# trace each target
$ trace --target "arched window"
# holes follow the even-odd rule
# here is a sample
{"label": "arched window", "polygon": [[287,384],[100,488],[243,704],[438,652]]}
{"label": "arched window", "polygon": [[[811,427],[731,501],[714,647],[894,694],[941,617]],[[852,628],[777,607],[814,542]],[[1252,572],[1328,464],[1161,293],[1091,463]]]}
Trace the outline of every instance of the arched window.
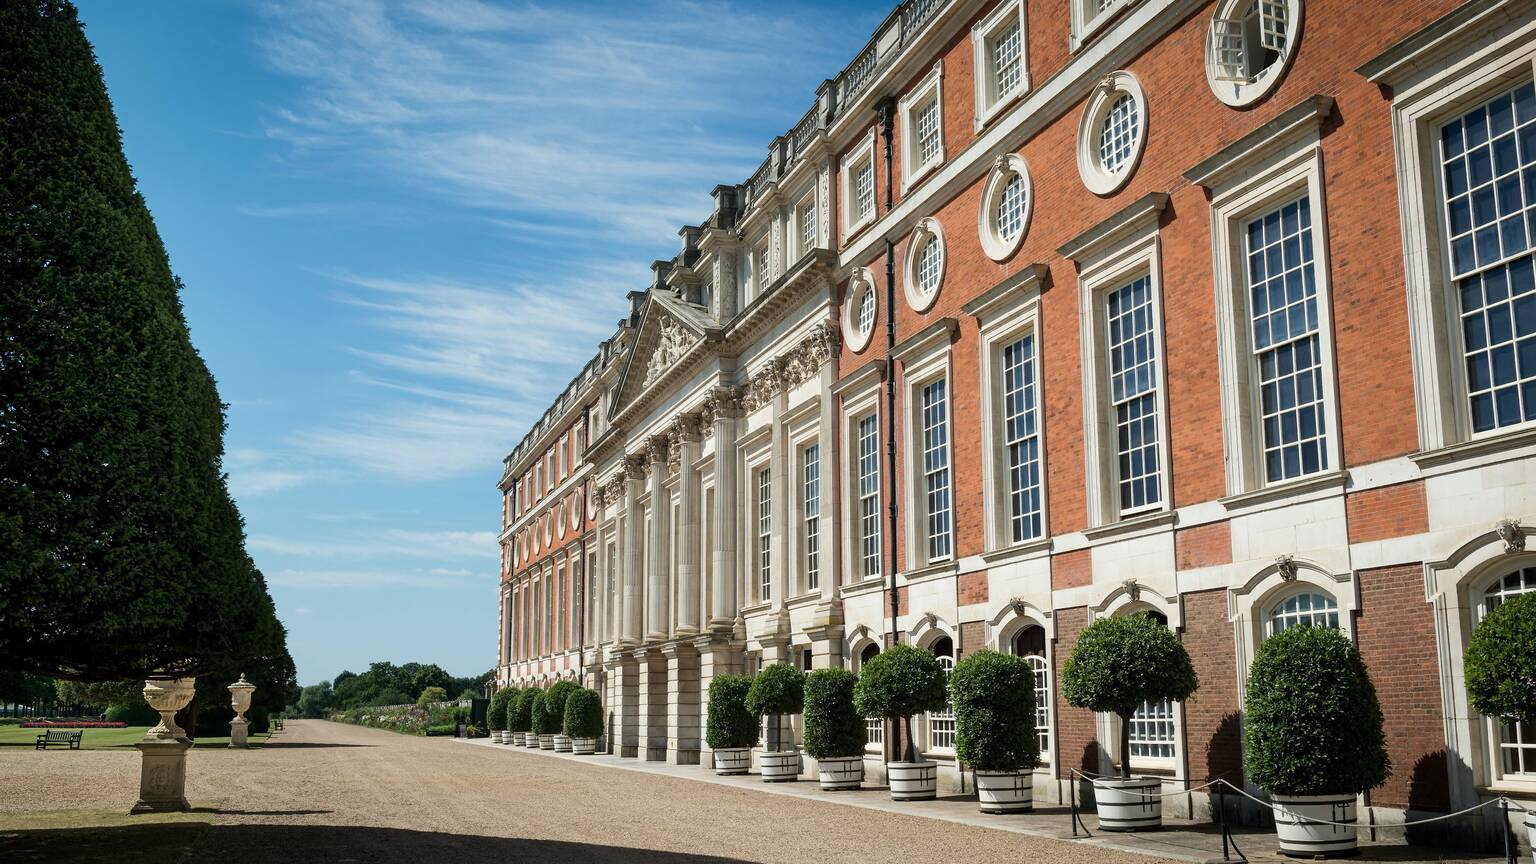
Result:
{"label": "arched window", "polygon": [[1035,723],[1041,760],[1046,763],[1050,749],[1050,675],[1045,653],[1045,630],[1037,624],[1022,629],[1014,638],[1011,647],[1012,653],[1025,659],[1029,664],[1034,676],[1035,704]]}
{"label": "arched window", "polygon": [[[883,718],[873,717],[865,718],[866,738],[866,745],[883,745],[885,722]],[[871,642],[862,651],[859,656],[859,667],[861,671],[867,663],[881,652],[878,644]]]}
{"label": "arched window", "polygon": [[1337,602],[1329,594],[1313,591],[1289,594],[1272,606],[1269,612],[1269,636],[1296,626],[1313,626],[1340,629],[1340,620]]}
{"label": "arched window", "polygon": [[[1498,739],[1499,755],[1499,769],[1505,777],[1515,776],[1523,780],[1536,779],[1536,722],[1501,721]],[[1536,565],[1512,571],[1485,585],[1480,594],[1477,610],[1479,620],[1508,599],[1527,593],[1536,592]]]}
{"label": "arched window", "polygon": [[[1133,715],[1129,730],[1131,760],[1159,762],[1171,762],[1175,755],[1175,725],[1172,700],[1162,700],[1158,702],[1143,702]],[[1151,610],[1138,610],[1143,614],[1148,614],[1162,625],[1167,626],[1167,616]]]}
{"label": "arched window", "polygon": [[[928,713],[929,737],[929,750],[952,750],[954,746],[955,724],[952,701],[943,710]],[[947,680],[954,667],[953,647],[952,640],[947,636],[942,636],[930,643],[928,648],[938,659],[939,663],[944,670]]]}

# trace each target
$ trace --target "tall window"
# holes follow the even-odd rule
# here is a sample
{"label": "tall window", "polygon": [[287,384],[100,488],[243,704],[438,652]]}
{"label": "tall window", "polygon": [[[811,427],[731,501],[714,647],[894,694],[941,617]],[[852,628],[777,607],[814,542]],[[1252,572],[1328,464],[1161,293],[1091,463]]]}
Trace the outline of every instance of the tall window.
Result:
{"label": "tall window", "polygon": [[952,550],[950,483],[946,378],[940,378],[922,388],[920,395],[923,457],[923,485],[926,501],[928,560],[937,560],[950,557]]}
{"label": "tall window", "polygon": [[[1133,714],[1129,728],[1130,755],[1132,759],[1159,760],[1170,760],[1174,758],[1175,737],[1173,704],[1170,699],[1156,702],[1145,701]],[[1147,614],[1164,626],[1168,625],[1166,616],[1156,612],[1138,613]]]}
{"label": "tall window", "polygon": [[1158,445],[1157,360],[1150,278],[1144,276],[1108,294],[1108,338],[1111,404],[1116,426],[1117,477],[1122,514],[1158,504],[1161,500]]}
{"label": "tall window", "polygon": [[855,168],[853,181],[855,212],[855,222],[859,222],[873,217],[875,209],[874,167],[872,158],[861,163]]}
{"label": "tall window", "polygon": [[770,253],[769,241],[765,240],[754,252],[756,275],[756,292],[759,296],[768,286],[771,280]]}
{"label": "tall window", "polygon": [[797,218],[801,235],[801,255],[808,253],[817,246],[818,232],[815,193],[807,196],[805,200],[799,205]]}
{"label": "tall window", "polygon": [[941,144],[939,120],[940,116],[940,106],[937,98],[928,101],[918,108],[915,121],[915,128],[918,145],[917,165],[925,165],[940,157]]}
{"label": "tall window", "polygon": [[[954,748],[955,734],[955,721],[952,701],[948,701],[943,710],[929,713],[929,748],[936,750],[948,750]],[[931,645],[930,650],[936,655],[948,681],[954,667],[953,644],[951,639],[945,635]]]}
{"label": "tall window", "polygon": [[881,554],[879,501],[878,424],[877,415],[871,414],[859,420],[856,428],[858,513],[857,520],[860,541],[858,547],[862,578],[878,577],[881,572]]}
{"label": "tall window", "polygon": [[[866,745],[880,745],[884,743],[884,732],[885,722],[883,718],[869,717],[865,719]],[[879,647],[875,644],[870,644],[865,647],[860,655],[860,671],[872,659],[879,654]]]}
{"label": "tall window", "polygon": [[611,638],[615,638],[619,632],[620,627],[619,616],[619,595],[618,591],[620,579],[618,568],[617,543],[608,543],[607,548],[607,561],[605,575],[607,582],[607,634]]}
{"label": "tall window", "polygon": [[804,523],[803,529],[806,584],[807,591],[819,588],[820,554],[820,538],[819,527],[821,495],[820,486],[819,445],[811,444],[802,450],[802,484]]}
{"label": "tall window", "polygon": [[1249,222],[1246,228],[1247,268],[1255,365],[1258,377],[1265,472],[1268,482],[1282,481],[1328,469],[1323,388],[1323,374],[1309,197],[1302,197]]}
{"label": "tall window", "polygon": [[1291,595],[1272,608],[1270,615],[1270,636],[1296,626],[1312,626],[1339,629],[1340,619],[1336,601],[1325,593],[1309,592]]}
{"label": "tall window", "polygon": [[1040,449],[1033,334],[1027,334],[1003,348],[1003,432],[1007,458],[1011,540],[1016,544],[1042,535],[1042,518]]}
{"label": "tall window", "polygon": [[556,614],[554,619],[555,629],[554,646],[557,651],[562,650],[567,647],[569,640],[568,603],[568,595],[570,591],[570,584],[566,567],[562,563],[557,570],[556,593]]}
{"label": "tall window", "polygon": [[1023,81],[1021,28],[1017,20],[1013,21],[991,41],[991,54],[990,58],[995,89],[994,99],[1000,99],[1012,93]]}
{"label": "tall window", "polygon": [[[1536,722],[1500,721],[1499,747],[1501,770],[1504,775],[1522,775],[1521,779],[1536,779]],[[1536,567],[1528,567],[1508,574],[1486,588],[1483,595],[1482,614],[1485,615],[1506,600],[1525,593],[1536,592]]]}
{"label": "tall window", "polygon": [[1050,716],[1049,667],[1045,655],[1045,632],[1043,628],[1033,625],[1026,628],[1015,637],[1013,645],[1014,654],[1026,660],[1034,676],[1035,724],[1040,754],[1044,760],[1049,752],[1050,734]]}
{"label": "tall window", "polygon": [[1462,339],[1472,428],[1479,433],[1536,419],[1536,283],[1533,279],[1533,253],[1536,249],[1536,89],[1527,82],[1475,108],[1442,127],[1440,141],[1452,273],[1459,298]]}
{"label": "tall window", "polygon": [[762,468],[757,472],[756,493],[757,515],[757,556],[760,585],[759,600],[766,601],[771,599],[771,555],[770,546],[772,538],[771,489],[771,474],[769,468]]}

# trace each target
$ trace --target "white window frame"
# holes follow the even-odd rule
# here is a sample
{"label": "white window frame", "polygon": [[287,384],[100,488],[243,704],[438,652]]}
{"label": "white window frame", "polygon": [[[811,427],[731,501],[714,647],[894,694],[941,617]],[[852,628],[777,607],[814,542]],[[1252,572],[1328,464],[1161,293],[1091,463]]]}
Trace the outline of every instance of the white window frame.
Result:
{"label": "white window frame", "polygon": [[[1097,86],[1088,100],[1081,118],[1077,139],[1077,162],[1082,181],[1089,190],[1100,196],[1112,195],[1123,187],[1135,173],[1146,147],[1149,131],[1149,118],[1145,94],[1136,75],[1128,71],[1123,70],[1109,73]],[[1138,120],[1138,135],[1125,162],[1112,171],[1102,166],[1100,141],[1103,124],[1110,111],[1122,95],[1129,95],[1135,102]]]}
{"label": "white window frame", "polygon": [[[943,230],[937,218],[925,217],[918,220],[913,229],[908,241],[903,270],[903,289],[909,307],[915,312],[924,313],[933,307],[943,289],[947,259]],[[933,244],[937,244],[938,270],[935,284],[931,293],[925,293],[920,283],[919,269],[921,256]]]}
{"label": "white window frame", "polygon": [[[1040,327],[1040,296],[1047,271],[1043,265],[1031,265],[964,307],[977,320],[981,398],[981,439],[983,443],[982,474],[986,551],[991,552],[1011,548],[1022,548],[1044,543],[1050,537],[1046,429],[1044,421],[1044,363]],[[1012,495],[1006,438],[1004,350],[1026,335],[1035,337],[1035,387],[1040,480],[1040,535],[1015,543],[1012,538]]]}
{"label": "white window frame", "polygon": [[[1032,182],[1025,159],[1019,154],[1010,153],[998,156],[984,186],[978,211],[978,232],[983,252],[993,261],[1004,262],[1018,251],[1029,231],[1034,199]],[[1004,238],[999,231],[998,215],[1003,193],[1015,176],[1021,179],[1024,198],[1019,232],[1011,238]]]}
{"label": "white window frame", "polygon": [[[929,72],[898,104],[900,128],[902,180],[901,189],[903,196],[919,181],[946,161],[946,148],[944,138],[943,62],[940,58]],[[937,153],[925,160],[922,157],[918,126],[922,113],[931,104],[936,110]]]}
{"label": "white window frame", "polygon": [[[1261,630],[1264,639],[1282,632],[1276,629],[1276,619],[1290,617],[1300,618],[1332,615],[1335,620],[1333,624],[1322,625],[1346,632],[1343,622],[1342,613],[1337,599],[1331,592],[1318,589],[1310,584],[1297,587],[1292,587],[1269,598],[1263,610]],[[1315,608],[1302,612],[1290,612],[1284,608],[1287,603],[1305,597],[1322,598],[1333,605],[1331,607]],[[1312,626],[1319,626],[1315,622],[1298,620],[1282,629],[1286,629],[1306,623]]]}
{"label": "white window frame", "polygon": [[1105,8],[1101,10],[1097,7],[1097,0],[1071,0],[1072,24],[1072,34],[1071,47],[1074,52],[1082,48],[1091,37],[1104,27],[1124,9],[1133,5],[1140,0],[1107,0]]}
{"label": "white window frame", "polygon": [[[797,474],[799,493],[799,558],[801,565],[803,590],[810,592],[819,590],[827,559],[826,502],[825,466],[819,439],[812,438],[795,442]],[[813,479],[812,470],[813,464],[815,468]]]}
{"label": "white window frame", "polygon": [[[902,364],[903,402],[905,409],[901,444],[909,458],[904,459],[904,536],[910,539],[905,545],[905,568],[910,571],[956,561],[954,385],[952,346],[955,329],[953,319],[947,319],[948,326],[934,327],[918,341],[902,347],[895,358]],[[945,425],[946,429],[945,453],[949,490],[949,552],[935,557],[930,555],[926,476],[922,457],[924,453],[922,390],[939,379],[946,381]]]}
{"label": "white window frame", "polygon": [[1453,24],[1458,29],[1412,45],[1404,55],[1379,58],[1364,67],[1369,81],[1391,88],[1393,125],[1411,340],[1420,451],[1433,452],[1476,441],[1496,441],[1512,437],[1536,439],[1536,424],[1505,427],[1478,434],[1472,431],[1459,323],[1446,238],[1443,178],[1439,156],[1440,125],[1536,74],[1536,20],[1469,34],[1461,30],[1481,26],[1483,17]]}
{"label": "white window frame", "polygon": [[[873,276],[869,270],[856,266],[851,272],[845,297],[842,319],[843,343],[855,354],[862,353],[870,344],[880,316],[880,303]],[[869,295],[873,304],[874,312],[867,328],[861,328],[858,321],[859,305],[865,292]]]}
{"label": "white window frame", "polygon": [[[1327,113],[1305,109],[1286,113],[1302,120],[1278,138],[1263,136],[1241,152],[1224,152],[1216,170],[1187,175],[1210,190],[1218,355],[1223,413],[1226,483],[1229,496],[1294,485],[1307,486],[1313,479],[1339,474],[1342,465],[1327,223],[1319,127]],[[1254,355],[1246,251],[1246,223],[1304,195],[1309,199],[1322,383],[1322,408],[1327,466],[1309,474],[1273,481],[1266,478],[1257,361]]]}
{"label": "white window frame", "polygon": [[753,287],[752,298],[760,297],[765,293],[773,278],[772,243],[771,233],[765,233],[751,246],[751,283]]}
{"label": "white window frame", "polygon": [[749,469],[752,494],[752,566],[751,571],[754,575],[754,596],[757,602],[764,603],[773,601],[773,504],[774,506],[772,465],[765,461],[752,465]]}
{"label": "white window frame", "polygon": [[[799,244],[799,257],[803,257],[821,245],[818,205],[815,184],[797,201],[794,212],[795,226],[795,235]],[[811,236],[806,237],[808,228]]]}
{"label": "white window frame", "polygon": [[[880,397],[883,383],[883,364],[868,364],[849,379],[840,383],[834,392],[842,401],[840,443],[842,457],[839,465],[841,493],[834,496],[841,510],[842,524],[841,560],[844,585],[880,578],[885,573],[884,545],[887,539],[882,508],[885,482],[882,444],[885,433],[883,411]],[[865,574],[861,514],[859,448],[859,428],[861,421],[874,417],[875,443],[875,492],[874,496],[875,572]]]}
{"label": "white window frame", "polygon": [[[1083,389],[1087,501],[1090,528],[1110,526],[1134,514],[1168,512],[1172,496],[1170,481],[1166,329],[1163,319],[1159,219],[1168,197],[1154,194],[1137,201],[1089,232],[1096,236],[1064,247],[1062,252],[1077,263],[1079,271],[1079,308],[1087,312],[1079,316]],[[1157,355],[1156,365],[1159,501],[1128,513],[1120,509],[1115,447],[1116,436],[1114,414],[1110,406],[1106,295],[1144,276],[1149,279],[1153,337]]]}
{"label": "white window frame", "polygon": [[[843,161],[843,167],[840,173],[840,207],[843,241],[845,245],[864,228],[874,222],[878,213],[879,185],[875,162],[876,129],[872,126],[864,140],[849,151]],[[871,206],[868,213],[857,212],[857,203],[854,196],[854,176],[867,164],[871,173],[872,185]]]}
{"label": "white window frame", "polygon": [[[1025,0],[1004,0],[990,13],[974,25],[971,32],[973,50],[974,90],[974,130],[979,132],[1029,91],[1028,36]],[[1019,54],[1020,82],[1007,92],[1000,91],[992,59],[996,38],[1013,23],[1018,24],[1020,45]]]}
{"label": "white window frame", "polygon": [[[1231,107],[1245,107],[1256,103],[1271,93],[1285,74],[1295,54],[1302,28],[1303,0],[1222,0],[1215,9],[1207,32],[1205,65],[1208,83],[1214,95],[1223,103]],[[1274,62],[1253,75],[1231,68],[1229,54],[1234,48],[1241,53],[1241,60],[1247,65],[1249,54],[1254,50],[1237,12],[1253,4],[1260,4],[1261,21],[1264,15],[1263,7],[1269,4],[1285,9],[1286,17],[1283,46]]]}

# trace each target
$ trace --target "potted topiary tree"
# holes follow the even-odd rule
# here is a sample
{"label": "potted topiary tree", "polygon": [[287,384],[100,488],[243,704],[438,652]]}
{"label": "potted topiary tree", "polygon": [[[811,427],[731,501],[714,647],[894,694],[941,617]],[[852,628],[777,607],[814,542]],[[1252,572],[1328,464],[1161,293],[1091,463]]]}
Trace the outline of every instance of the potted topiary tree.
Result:
{"label": "potted topiary tree", "polygon": [[583,689],[572,680],[560,680],[550,687],[546,694],[547,708],[555,718],[552,730],[553,751],[569,753],[573,750],[571,739],[563,730],[563,722],[566,699],[573,693]]}
{"label": "potted topiary tree", "polygon": [[861,786],[864,776],[863,755],[866,737],[863,719],[854,708],[853,695],[858,678],[847,670],[827,668],[813,671],[806,678],[804,686],[804,751],[817,761],[819,783],[822,789],[828,791],[856,789]]}
{"label": "potted topiary tree", "polygon": [[540,691],[534,698],[532,706],[532,720],[533,730],[537,737],[537,749],[554,751],[554,734],[564,719],[550,706],[549,691]]}
{"label": "potted topiary tree", "polygon": [[520,691],[509,703],[507,714],[507,727],[515,746],[526,746],[526,739],[531,737],[532,711],[532,702],[538,691],[534,688],[527,688]]}
{"label": "potted topiary tree", "polygon": [[[1476,711],[1505,723],[1536,724],[1536,652],[1531,649],[1536,643],[1536,593],[1526,593],[1503,601],[1489,611],[1473,631],[1464,659],[1466,685],[1471,706]],[[1525,823],[1532,848],[1536,851],[1536,810],[1527,809]]]}
{"label": "potted topiary tree", "polygon": [[787,663],[775,663],[764,668],[754,679],[747,696],[747,710],[758,718],[768,717],[767,748],[760,758],[761,777],[764,782],[784,782],[794,780],[800,772],[800,755],[794,745],[792,728],[786,747],[783,738],[783,721],[785,716],[803,712],[805,675],[803,671]]}
{"label": "potted topiary tree", "polygon": [[985,813],[1027,812],[1032,809],[1033,770],[1038,762],[1038,738],[1035,726],[1034,673],[1023,658],[984,649],[959,661],[951,673],[949,683],[956,724],[955,752],[957,760],[973,768],[980,810]]}
{"label": "potted topiary tree", "polygon": [[750,752],[758,737],[757,721],[747,707],[747,696],[752,684],[752,677],[725,674],[715,676],[709,685],[706,742],[711,749],[714,769],[718,775],[738,775],[748,773],[750,765]]}
{"label": "potted topiary tree", "polygon": [[1136,709],[1144,703],[1186,699],[1199,685],[1190,658],[1174,631],[1150,615],[1143,613],[1098,619],[1082,632],[1062,672],[1062,694],[1070,704],[1120,717],[1119,754],[1120,779],[1102,778],[1093,781],[1100,826],[1105,830],[1147,830],[1161,827],[1160,781],[1154,777],[1132,778],[1130,770],[1130,723]]}
{"label": "potted topiary tree", "polygon": [[910,718],[919,713],[944,710],[947,706],[946,676],[936,657],[928,651],[905,645],[896,645],[866,662],[854,690],[855,708],[863,716],[901,722],[905,744],[902,760],[888,763],[887,773],[892,799],[898,801],[931,800],[937,796],[937,764],[921,757],[915,745]]}
{"label": "potted topiary tree", "polygon": [[1244,772],[1250,781],[1267,791],[1277,806],[1275,818],[1281,853],[1299,857],[1346,855],[1356,851],[1356,797],[1390,776],[1390,762],[1384,742],[1383,717],[1371,679],[1355,645],[1342,633],[1334,628],[1295,626],[1271,636],[1261,645],[1250,668],[1245,697]]}
{"label": "potted topiary tree", "polygon": [[572,752],[576,755],[593,755],[596,751],[597,739],[601,735],[603,723],[601,697],[595,690],[579,688],[566,697],[563,719],[563,733],[571,740]]}
{"label": "potted topiary tree", "polygon": [[518,691],[514,688],[502,688],[495,693],[491,699],[488,708],[487,724],[489,729],[492,742],[498,744],[506,743],[506,733],[507,707]]}

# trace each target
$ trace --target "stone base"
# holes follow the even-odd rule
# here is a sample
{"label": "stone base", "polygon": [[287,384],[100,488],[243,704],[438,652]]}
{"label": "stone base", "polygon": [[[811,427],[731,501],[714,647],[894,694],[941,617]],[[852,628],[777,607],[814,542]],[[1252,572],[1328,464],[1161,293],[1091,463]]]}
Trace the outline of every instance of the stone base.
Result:
{"label": "stone base", "polygon": [[243,749],[248,747],[248,733],[249,721],[237,716],[230,724],[230,748]]}
{"label": "stone base", "polygon": [[133,814],[165,812],[184,812],[191,809],[185,797],[185,775],[186,755],[192,746],[191,742],[179,739],[146,739],[133,745],[142,753],[140,791],[138,800],[129,812]]}

